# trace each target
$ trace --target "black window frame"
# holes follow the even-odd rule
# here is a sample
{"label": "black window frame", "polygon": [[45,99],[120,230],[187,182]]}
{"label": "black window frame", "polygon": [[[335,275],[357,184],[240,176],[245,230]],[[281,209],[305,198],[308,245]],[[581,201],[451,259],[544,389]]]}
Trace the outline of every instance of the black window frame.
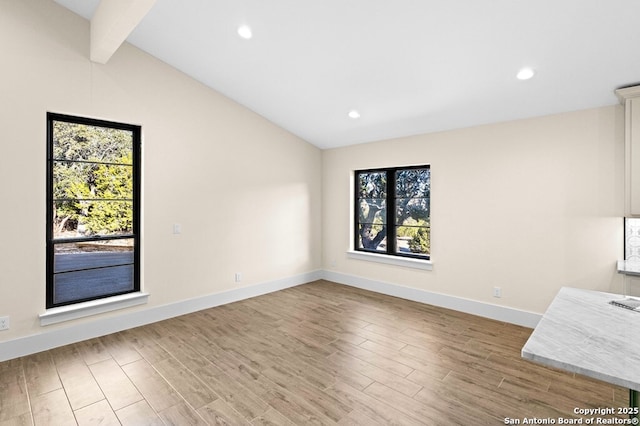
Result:
{"label": "black window frame", "polygon": [[[141,198],[141,139],[142,131],[141,126],[105,120],[70,115],[51,112],[47,112],[46,122],[47,127],[46,192],[46,309],[76,304],[126,294],[139,292],[141,279],[140,252]],[[64,122],[92,126],[131,131],[132,135],[132,176],[133,180],[132,193],[132,232],[128,234],[105,236],[83,236],[75,238],[54,238],[53,224],[54,220],[54,163],[60,160],[54,159],[54,122]],[[133,239],[133,284],[132,289],[62,302],[54,303],[55,244],[63,244],[96,241],[118,240]]]}
{"label": "black window frame", "polygon": [[[396,173],[403,170],[425,169],[429,169],[429,186],[431,182],[431,167],[429,163],[423,165],[390,167],[369,169],[355,170],[353,175],[354,179],[354,189],[353,212],[354,221],[353,240],[353,246],[355,251],[406,258],[431,261],[431,245],[429,245],[429,254],[424,255],[397,251],[396,208]],[[386,221],[386,250],[368,249],[360,246],[360,235],[359,231],[360,227],[359,213],[360,203],[359,188],[360,174],[375,173],[382,173],[386,173],[386,210],[387,214]],[[429,235],[431,235],[430,214],[430,189],[429,192]]]}

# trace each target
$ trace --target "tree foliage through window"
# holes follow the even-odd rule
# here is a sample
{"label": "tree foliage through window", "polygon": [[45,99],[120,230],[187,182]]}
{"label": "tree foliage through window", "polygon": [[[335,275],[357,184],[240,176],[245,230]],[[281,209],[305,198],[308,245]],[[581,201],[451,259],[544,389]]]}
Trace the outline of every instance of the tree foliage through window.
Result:
{"label": "tree foliage through window", "polygon": [[356,218],[357,222],[356,249],[380,252],[388,254],[428,258],[430,254],[430,199],[431,183],[429,166],[419,166],[419,167],[393,168],[359,171],[355,173],[357,195],[356,204]]}
{"label": "tree foliage through window", "polygon": [[133,164],[131,135],[130,131],[59,121],[55,121],[54,126],[53,154],[54,158],[53,172],[54,184],[54,217],[55,235],[59,236],[67,232],[75,232],[85,235],[126,233],[131,232],[133,223],[132,211],[133,187]]}
{"label": "tree foliage through window", "polygon": [[141,131],[139,126],[51,113],[47,115],[47,142],[48,146],[47,179],[47,308],[133,292],[140,290],[139,243],[140,158],[139,154]]}

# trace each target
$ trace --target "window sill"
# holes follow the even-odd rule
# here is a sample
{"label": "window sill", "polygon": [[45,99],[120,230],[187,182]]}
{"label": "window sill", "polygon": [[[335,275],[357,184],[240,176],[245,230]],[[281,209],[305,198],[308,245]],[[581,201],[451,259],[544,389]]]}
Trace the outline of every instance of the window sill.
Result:
{"label": "window sill", "polygon": [[619,260],[617,263],[617,272],[623,274],[635,276],[640,276],[640,262],[636,261]]}
{"label": "window sill", "polygon": [[381,263],[417,269],[428,270],[433,270],[433,263],[429,260],[424,260],[394,256],[349,250],[347,253],[347,257],[353,259],[376,262]]}
{"label": "window sill", "polygon": [[143,304],[147,303],[149,295],[148,293],[137,292],[123,295],[115,296],[107,298],[65,306],[47,309],[45,313],[39,315],[40,325],[45,326],[85,317]]}

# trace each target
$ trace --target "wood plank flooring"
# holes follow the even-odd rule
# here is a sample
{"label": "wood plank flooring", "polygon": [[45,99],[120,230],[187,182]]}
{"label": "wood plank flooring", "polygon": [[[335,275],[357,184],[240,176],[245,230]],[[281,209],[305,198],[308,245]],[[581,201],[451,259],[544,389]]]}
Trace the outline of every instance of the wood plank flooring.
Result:
{"label": "wood plank flooring", "polygon": [[0,425],[326,425],[496,425],[526,418],[576,418],[574,408],[626,407],[628,391],[601,382],[550,369],[522,360],[519,353],[532,330],[525,328],[352,288],[322,280],[309,284],[99,338],[0,363]]}

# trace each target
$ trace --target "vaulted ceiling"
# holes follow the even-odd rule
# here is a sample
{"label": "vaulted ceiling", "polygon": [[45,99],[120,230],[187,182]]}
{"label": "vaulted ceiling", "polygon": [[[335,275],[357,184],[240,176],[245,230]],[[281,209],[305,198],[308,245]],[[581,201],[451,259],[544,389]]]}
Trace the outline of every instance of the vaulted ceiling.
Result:
{"label": "vaulted ceiling", "polygon": [[[614,89],[640,82],[640,0],[208,0],[156,0],[125,40],[236,101],[322,149],[410,135],[616,104]],[[54,0],[87,19],[92,18],[101,0]],[[533,79],[519,80],[515,75],[526,66],[534,71]],[[241,38],[237,29],[245,24],[251,29],[251,39]]]}

